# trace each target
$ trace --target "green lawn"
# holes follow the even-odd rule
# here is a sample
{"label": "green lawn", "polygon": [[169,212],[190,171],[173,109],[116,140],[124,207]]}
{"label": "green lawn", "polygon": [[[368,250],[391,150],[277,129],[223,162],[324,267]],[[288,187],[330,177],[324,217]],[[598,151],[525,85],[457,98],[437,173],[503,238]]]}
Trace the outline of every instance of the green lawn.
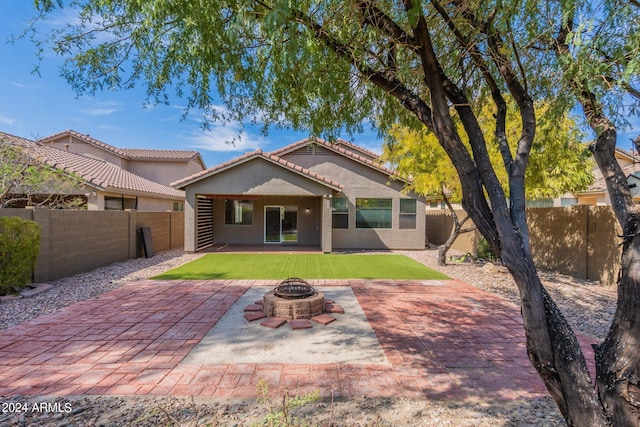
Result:
{"label": "green lawn", "polygon": [[154,279],[163,279],[167,280],[180,279],[196,280],[205,279],[284,279],[291,277],[299,277],[305,279],[419,279],[423,280],[434,279],[448,279],[448,277],[402,255],[388,254],[363,255],[359,254],[207,254],[201,258],[154,277]]}

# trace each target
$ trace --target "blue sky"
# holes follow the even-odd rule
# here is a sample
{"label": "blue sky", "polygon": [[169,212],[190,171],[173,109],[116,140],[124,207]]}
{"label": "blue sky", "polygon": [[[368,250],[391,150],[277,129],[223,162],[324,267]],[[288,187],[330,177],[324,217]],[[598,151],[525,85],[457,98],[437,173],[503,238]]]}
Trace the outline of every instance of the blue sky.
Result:
{"label": "blue sky", "polygon": [[[77,131],[120,148],[192,149],[199,150],[208,168],[257,148],[270,151],[307,137],[308,133],[272,129],[266,137],[262,135],[257,127],[246,126],[240,142],[236,141],[235,146],[226,143],[238,134],[239,124],[213,126],[208,133],[202,130],[197,111],[181,121],[186,101],[175,98],[171,104],[145,108],[145,94],[143,88],[124,91],[100,92],[93,96],[83,96],[78,98],[58,71],[63,59],[50,54],[45,54],[40,67],[40,76],[32,73],[37,63],[35,46],[27,39],[9,45],[6,40],[12,35],[19,34],[26,25],[26,20],[34,14],[33,0],[0,0],[0,131],[31,139],[44,137],[69,129]],[[381,152],[381,143],[374,131],[365,127],[365,132],[352,138],[347,135],[342,137],[375,152]]]}
{"label": "blue sky", "polygon": [[[305,137],[306,133],[274,129],[265,138],[256,127],[247,126],[241,140],[233,145],[225,143],[237,135],[239,126],[235,124],[214,126],[209,132],[202,131],[197,112],[182,120],[185,102],[175,98],[171,104],[144,108],[145,93],[142,89],[98,93],[94,96],[77,97],[65,80],[60,76],[59,69],[62,59],[46,52],[40,67],[40,75],[32,73],[37,62],[35,46],[25,39],[9,45],[6,38],[21,32],[34,12],[32,0],[0,0],[0,130],[12,134],[31,139],[43,137],[68,129],[73,129],[120,148],[197,149],[209,167],[255,149],[272,150],[289,144]],[[365,127],[365,132],[352,138],[345,134],[344,137],[372,151],[381,152],[381,142],[374,131]],[[619,135],[619,146],[626,149],[631,146],[630,141],[640,133],[640,119],[636,115],[631,129],[622,130]]]}

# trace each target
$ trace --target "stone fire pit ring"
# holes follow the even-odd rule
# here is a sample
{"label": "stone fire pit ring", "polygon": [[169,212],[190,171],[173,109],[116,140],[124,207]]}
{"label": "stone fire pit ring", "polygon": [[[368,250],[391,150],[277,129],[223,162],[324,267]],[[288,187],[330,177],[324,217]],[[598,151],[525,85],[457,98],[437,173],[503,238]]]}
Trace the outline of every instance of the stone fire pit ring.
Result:
{"label": "stone fire pit ring", "polygon": [[268,317],[273,317],[290,320],[299,319],[309,319],[323,313],[325,306],[324,295],[318,292],[305,281],[298,278],[289,278],[283,282],[273,290],[265,294],[263,298],[262,311]]}

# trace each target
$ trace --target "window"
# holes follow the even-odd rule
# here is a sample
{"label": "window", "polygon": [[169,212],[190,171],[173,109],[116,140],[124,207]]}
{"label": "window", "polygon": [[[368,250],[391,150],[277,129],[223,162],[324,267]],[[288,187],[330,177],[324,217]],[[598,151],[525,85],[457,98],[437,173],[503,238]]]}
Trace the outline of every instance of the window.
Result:
{"label": "window", "polygon": [[104,198],[105,204],[105,210],[124,210],[124,201],[122,198],[110,197],[106,197]]}
{"label": "window", "polygon": [[253,201],[249,200],[225,200],[225,224],[230,225],[253,225]]}
{"label": "window", "polygon": [[184,203],[182,202],[173,202],[173,211],[184,211]]}
{"label": "window", "polygon": [[348,214],[348,199],[344,198],[333,198],[331,204],[332,202],[332,228],[337,229],[347,229],[349,226],[348,222],[349,217]]}
{"label": "window", "polygon": [[529,208],[544,208],[553,207],[553,199],[532,199],[530,200],[526,200],[526,207]]}
{"label": "window", "polygon": [[416,229],[416,218],[417,214],[416,201],[415,199],[400,199],[400,205],[399,228],[402,229]]}
{"label": "window", "polygon": [[392,199],[385,199],[371,198],[369,199],[356,199],[356,228],[392,228]]}

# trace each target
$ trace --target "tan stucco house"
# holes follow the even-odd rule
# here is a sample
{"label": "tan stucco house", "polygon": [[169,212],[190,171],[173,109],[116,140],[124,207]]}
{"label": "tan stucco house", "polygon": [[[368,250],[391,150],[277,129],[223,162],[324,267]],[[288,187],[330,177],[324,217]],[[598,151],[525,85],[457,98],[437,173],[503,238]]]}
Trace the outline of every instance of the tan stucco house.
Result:
{"label": "tan stucco house", "polygon": [[15,145],[30,151],[40,162],[80,178],[81,184],[76,193],[69,196],[77,196],[86,201],[87,210],[115,210],[134,209],[146,211],[183,210],[185,193],[168,185],[171,181],[206,169],[198,151],[130,149],[121,149],[72,130],[68,130],[63,132],[35,141],[0,132],[0,142]]}
{"label": "tan stucco house", "polygon": [[345,141],[329,142],[314,138],[308,138],[270,153],[258,150],[174,182],[172,186],[185,191],[185,250],[191,253],[218,244],[241,245],[285,245],[318,246],[325,252],[344,249],[425,249],[425,199],[403,191],[406,182],[396,178],[394,172],[381,164],[375,154]]}

